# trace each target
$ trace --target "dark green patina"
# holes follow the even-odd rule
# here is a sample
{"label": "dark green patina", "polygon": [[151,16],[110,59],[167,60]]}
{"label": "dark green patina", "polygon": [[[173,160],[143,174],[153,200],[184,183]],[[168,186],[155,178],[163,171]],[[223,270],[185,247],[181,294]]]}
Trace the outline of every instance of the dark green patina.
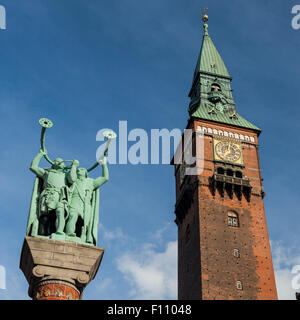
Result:
{"label": "dark green patina", "polygon": [[256,126],[248,121],[239,114],[237,113],[235,103],[232,95],[231,82],[232,78],[231,78],[225,65],[222,59],[208,33],[208,18],[206,15],[203,20],[204,22],[204,35],[201,49],[194,73],[193,82],[189,95],[191,99],[189,107],[189,112],[191,117],[235,126],[254,130],[258,132],[262,131]]}

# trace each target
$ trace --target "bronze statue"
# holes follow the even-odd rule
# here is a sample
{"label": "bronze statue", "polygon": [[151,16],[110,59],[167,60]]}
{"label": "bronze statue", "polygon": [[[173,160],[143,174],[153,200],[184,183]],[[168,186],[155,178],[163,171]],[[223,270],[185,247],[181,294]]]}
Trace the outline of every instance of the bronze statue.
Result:
{"label": "bronze statue", "polygon": [[[51,161],[47,154],[45,147],[45,134],[46,128],[52,128],[52,122],[48,119],[44,119],[39,120],[42,127],[41,140],[41,147],[40,151],[33,160],[30,169],[36,176],[31,202],[30,210],[27,227],[27,235],[35,237],[44,237],[52,239],[71,241],[86,243],[93,245],[97,244],[99,206],[99,187],[108,181],[108,170],[106,162],[106,156],[111,139],[115,138],[116,134],[110,130],[104,133],[107,140],[107,144],[104,154],[99,161],[88,170],[84,168],[78,168],[79,164],[79,160],[64,160],[60,158]],[[101,162],[102,166],[102,176],[94,179],[88,177],[88,172],[96,168]],[[40,168],[39,163],[43,156],[51,164],[51,168]],[[64,162],[72,162],[71,166],[66,166]]]}

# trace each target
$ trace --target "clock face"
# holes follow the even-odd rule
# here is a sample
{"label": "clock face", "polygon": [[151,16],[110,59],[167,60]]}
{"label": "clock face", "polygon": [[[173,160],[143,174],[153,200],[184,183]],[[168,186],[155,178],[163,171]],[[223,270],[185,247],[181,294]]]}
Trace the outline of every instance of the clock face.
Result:
{"label": "clock face", "polygon": [[230,141],[217,141],[215,145],[215,153],[220,159],[221,160],[229,162],[237,163],[237,162],[241,163],[242,154],[240,145],[241,144]]}

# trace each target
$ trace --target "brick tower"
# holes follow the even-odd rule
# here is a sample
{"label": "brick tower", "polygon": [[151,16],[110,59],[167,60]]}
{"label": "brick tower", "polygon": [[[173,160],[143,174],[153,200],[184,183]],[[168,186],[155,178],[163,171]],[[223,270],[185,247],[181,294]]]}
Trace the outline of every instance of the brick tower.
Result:
{"label": "brick tower", "polygon": [[185,174],[187,165],[174,163],[176,183],[176,200],[175,211],[178,228],[178,299],[201,299],[205,300],[218,299],[255,299],[277,299],[277,294],[263,201],[264,196],[258,150],[258,137],[261,130],[238,114],[232,94],[231,78],[223,61],[215,47],[208,33],[208,15],[203,15],[204,33],[202,46],[195,70],[190,94],[189,117],[187,129],[193,129],[192,142],[194,151],[198,139],[203,139],[204,147],[202,154],[196,157],[196,166],[197,174],[191,175]]}

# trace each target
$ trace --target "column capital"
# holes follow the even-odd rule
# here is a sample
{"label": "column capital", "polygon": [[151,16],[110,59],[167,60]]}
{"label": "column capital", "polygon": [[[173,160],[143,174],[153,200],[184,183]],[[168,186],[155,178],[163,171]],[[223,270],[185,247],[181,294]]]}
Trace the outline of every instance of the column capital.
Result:
{"label": "column capital", "polygon": [[94,279],[102,260],[105,249],[88,245],[49,239],[44,239],[32,237],[25,237],[22,250],[20,264],[20,268],[23,272],[29,284],[29,288],[28,293],[31,298],[47,300],[52,299],[60,300],[73,299],[79,299],[84,289],[90,281]]}

